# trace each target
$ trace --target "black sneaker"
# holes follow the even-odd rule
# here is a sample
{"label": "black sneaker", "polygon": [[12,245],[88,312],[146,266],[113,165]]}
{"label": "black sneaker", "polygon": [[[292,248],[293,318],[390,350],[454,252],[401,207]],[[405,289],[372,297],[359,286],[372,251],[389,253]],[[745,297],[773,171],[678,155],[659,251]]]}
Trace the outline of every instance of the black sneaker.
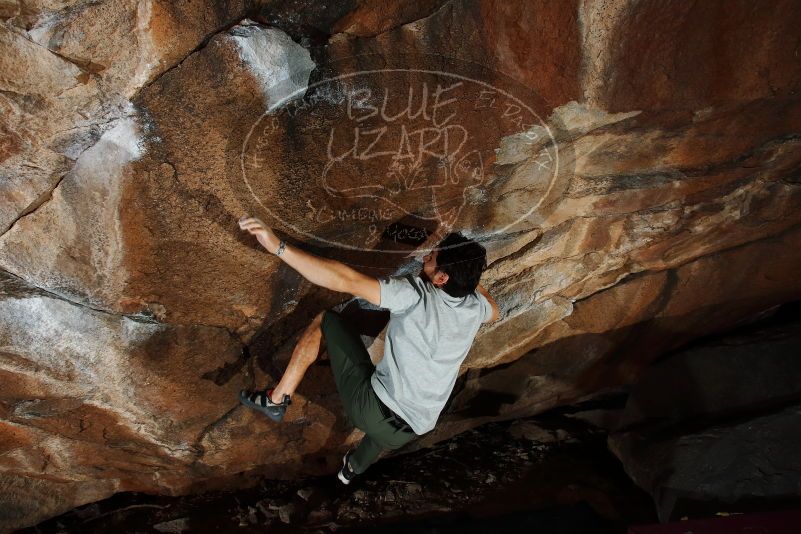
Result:
{"label": "black sneaker", "polygon": [[287,408],[291,403],[290,395],[286,394],[280,403],[274,403],[270,397],[274,389],[250,392],[245,390],[240,391],[239,399],[242,404],[253,409],[263,413],[276,422],[281,422],[283,418]]}
{"label": "black sneaker", "polygon": [[345,455],[343,459],[343,466],[338,473],[338,477],[341,482],[345,484],[349,484],[357,475],[351,468],[349,461],[352,451],[353,450],[349,450]]}

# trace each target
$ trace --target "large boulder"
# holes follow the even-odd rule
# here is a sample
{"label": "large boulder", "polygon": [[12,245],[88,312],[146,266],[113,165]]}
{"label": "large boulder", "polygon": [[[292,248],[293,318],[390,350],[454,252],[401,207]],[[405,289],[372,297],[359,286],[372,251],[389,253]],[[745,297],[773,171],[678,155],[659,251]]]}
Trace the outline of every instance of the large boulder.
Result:
{"label": "large boulder", "polygon": [[801,436],[801,387],[798,382],[801,371],[801,318],[796,304],[795,310],[773,317],[773,325],[766,327],[751,326],[748,333],[731,335],[672,355],[647,369],[633,387],[615,429],[609,437],[609,445],[633,480],[653,496],[660,518],[664,521],[683,515],[682,509],[698,502],[724,506],[739,502],[798,497],[801,493],[799,478],[801,463],[797,445]]}
{"label": "large boulder", "polygon": [[801,458],[798,454],[798,443],[801,438],[801,406],[795,406],[779,412],[756,417],[745,422],[712,426],[699,431],[661,439],[650,435],[634,434],[617,435],[610,440],[610,447],[623,461],[627,472],[635,482],[653,495],[660,519],[664,522],[675,518],[674,509],[681,501],[712,502],[722,507],[745,501],[755,502],[796,498],[801,494]]}
{"label": "large boulder", "polygon": [[249,213],[263,218],[287,240],[376,276],[415,268],[412,258],[449,231],[460,230],[486,245],[490,265],[482,281],[502,307],[501,321],[483,327],[464,365],[455,393],[437,429],[409,446],[423,446],[489,420],[525,416],[632,381],[657,356],[694,337],[720,330],[801,295],[799,268],[801,85],[792,29],[801,24],[801,8],[790,2],[761,11],[750,2],[705,2],[702,6],[610,0],[535,3],[455,0],[398,2],[389,10],[380,3],[98,1],[2,2],[0,34],[0,269],[5,270],[0,320],[0,370],[9,386],[1,392],[3,521],[10,529],[123,490],[175,493],[246,483],[256,476],[283,478],[335,472],[341,453],[361,436],[344,417],[329,368],[313,365],[281,428],[238,407],[237,389],[278,379],[303,328],[319,310],[342,304],[347,296],[313,286],[238,230],[237,218]]}

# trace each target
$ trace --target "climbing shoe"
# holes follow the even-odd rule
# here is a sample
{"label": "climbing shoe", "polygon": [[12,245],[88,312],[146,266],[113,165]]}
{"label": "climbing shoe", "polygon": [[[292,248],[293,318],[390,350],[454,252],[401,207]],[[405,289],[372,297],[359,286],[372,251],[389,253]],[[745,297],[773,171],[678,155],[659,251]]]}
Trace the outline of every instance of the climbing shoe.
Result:
{"label": "climbing shoe", "polygon": [[244,405],[255,410],[263,413],[276,422],[282,422],[287,408],[291,403],[290,395],[286,394],[280,403],[276,403],[271,400],[271,396],[274,389],[250,392],[245,390],[241,391],[239,397],[240,402]]}
{"label": "climbing shoe", "polygon": [[349,484],[357,475],[352,469],[349,462],[352,451],[353,450],[349,450],[345,455],[343,459],[343,465],[338,474],[338,477],[341,482],[345,484]]}

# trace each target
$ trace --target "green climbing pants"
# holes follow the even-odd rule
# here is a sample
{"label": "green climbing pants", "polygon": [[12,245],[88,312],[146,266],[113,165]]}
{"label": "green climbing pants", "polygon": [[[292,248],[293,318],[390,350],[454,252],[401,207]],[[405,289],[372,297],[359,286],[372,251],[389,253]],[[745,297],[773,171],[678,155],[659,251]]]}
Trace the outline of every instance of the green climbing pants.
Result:
{"label": "green climbing pants", "polygon": [[346,414],[353,425],[363,431],[365,435],[350,458],[350,465],[356,473],[362,473],[377,459],[383,449],[398,449],[414,438],[415,434],[409,425],[387,407],[376,395],[371,385],[370,380],[375,368],[359,334],[352,329],[338,312],[326,310],[323,317],[321,327],[335,380]]}

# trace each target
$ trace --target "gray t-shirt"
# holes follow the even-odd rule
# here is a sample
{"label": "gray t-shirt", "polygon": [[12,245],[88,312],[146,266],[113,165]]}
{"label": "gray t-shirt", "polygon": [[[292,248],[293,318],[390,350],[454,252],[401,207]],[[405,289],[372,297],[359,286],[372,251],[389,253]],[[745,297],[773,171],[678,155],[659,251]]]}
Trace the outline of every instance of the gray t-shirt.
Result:
{"label": "gray t-shirt", "polygon": [[478,291],[461,298],[452,297],[443,290],[413,274],[379,277],[381,302],[379,307],[390,310],[390,319],[385,338],[384,353],[371,378],[372,387],[381,401],[408,423],[416,434],[420,435],[432,430],[455,384],[460,366],[466,356],[481,325],[492,317],[492,308],[486,297]]}

